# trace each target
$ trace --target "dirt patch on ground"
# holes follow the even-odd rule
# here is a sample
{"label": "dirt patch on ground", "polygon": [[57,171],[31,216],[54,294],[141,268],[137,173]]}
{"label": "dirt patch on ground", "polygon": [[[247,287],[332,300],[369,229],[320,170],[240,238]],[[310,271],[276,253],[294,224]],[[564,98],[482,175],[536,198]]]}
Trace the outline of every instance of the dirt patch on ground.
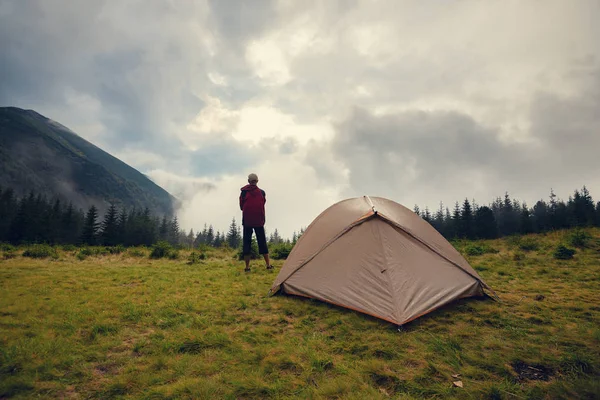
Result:
{"label": "dirt patch on ground", "polygon": [[548,381],[552,375],[552,371],[551,369],[540,364],[534,364],[530,365],[522,361],[517,361],[512,364],[513,371],[517,374],[517,381],[531,380],[535,380]]}

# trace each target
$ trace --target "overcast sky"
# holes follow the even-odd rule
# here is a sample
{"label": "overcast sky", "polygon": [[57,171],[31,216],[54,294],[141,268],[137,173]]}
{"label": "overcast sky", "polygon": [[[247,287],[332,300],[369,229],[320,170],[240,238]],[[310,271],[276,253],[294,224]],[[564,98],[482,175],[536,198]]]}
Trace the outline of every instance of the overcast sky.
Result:
{"label": "overcast sky", "polygon": [[112,1],[0,0],[0,105],[32,109],[63,124],[144,173],[185,202],[180,214],[182,227],[197,229],[208,223],[223,231],[234,216],[239,220],[238,196],[249,172],[256,172],[267,195],[267,230],[277,228],[286,236],[310,223],[323,209],[342,199],[366,194],[387,197],[412,208],[415,203],[435,209],[441,200],[450,207],[467,197],[485,205],[506,191],[531,205],[540,198],[547,199],[551,186],[562,199],[585,184],[597,201],[600,195],[600,2],[579,0],[479,1],[322,0],[184,1],[116,0]]}

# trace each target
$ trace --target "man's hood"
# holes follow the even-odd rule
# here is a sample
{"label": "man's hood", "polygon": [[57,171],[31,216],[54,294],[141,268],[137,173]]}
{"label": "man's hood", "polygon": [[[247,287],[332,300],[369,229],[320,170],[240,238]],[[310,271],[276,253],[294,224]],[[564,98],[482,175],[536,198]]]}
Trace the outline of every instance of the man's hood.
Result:
{"label": "man's hood", "polygon": [[259,190],[259,189],[257,185],[253,185],[249,184],[241,188],[241,191],[248,191]]}

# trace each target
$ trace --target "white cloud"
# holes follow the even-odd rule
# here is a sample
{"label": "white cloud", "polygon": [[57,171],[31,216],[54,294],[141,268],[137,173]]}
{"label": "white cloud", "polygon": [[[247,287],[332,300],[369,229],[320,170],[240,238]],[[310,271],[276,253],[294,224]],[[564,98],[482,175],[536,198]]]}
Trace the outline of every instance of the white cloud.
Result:
{"label": "white cloud", "polygon": [[236,140],[253,143],[256,143],[264,139],[273,139],[292,138],[301,144],[305,144],[313,140],[321,141],[331,139],[333,135],[333,131],[329,124],[324,121],[317,121],[312,124],[300,124],[294,121],[294,116],[283,113],[271,106],[250,106],[242,109],[239,113],[240,120],[238,125],[234,131],[233,136]]}

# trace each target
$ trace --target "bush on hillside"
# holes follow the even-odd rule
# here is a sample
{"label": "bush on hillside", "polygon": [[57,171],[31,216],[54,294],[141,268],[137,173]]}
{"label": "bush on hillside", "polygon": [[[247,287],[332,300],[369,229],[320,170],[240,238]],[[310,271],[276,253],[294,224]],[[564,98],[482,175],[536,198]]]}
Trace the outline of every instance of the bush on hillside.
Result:
{"label": "bush on hillside", "polygon": [[59,257],[56,249],[46,244],[35,244],[28,248],[23,252],[23,257],[38,258],[46,258],[50,257],[56,259]]}
{"label": "bush on hillside", "polygon": [[109,247],[106,248],[109,253],[114,255],[115,254],[120,254],[124,252],[125,251],[125,247],[122,245],[118,245]]}
{"label": "bush on hillside", "polygon": [[282,260],[287,259],[294,246],[290,243],[280,243],[278,244],[273,246],[270,250],[270,257],[273,259],[278,260]]}
{"label": "bush on hillside", "polygon": [[567,247],[563,245],[558,245],[553,255],[555,259],[565,260],[572,259],[575,253],[576,253],[575,249],[572,249]]}
{"label": "bush on hillside", "polygon": [[531,251],[538,250],[540,246],[539,247],[539,242],[535,239],[531,237],[525,237],[527,238],[522,238],[519,242],[518,246],[521,250],[526,251]]}
{"label": "bush on hillside", "polygon": [[7,243],[0,243],[0,250],[3,251],[8,252],[12,252],[16,251],[16,247],[14,245]]}
{"label": "bush on hillside", "polygon": [[487,253],[491,253],[493,254],[498,253],[498,250],[486,244],[482,243],[480,244],[471,244],[467,245],[464,249],[464,253],[470,256],[477,256],[482,255]]}
{"label": "bush on hillside", "polygon": [[205,254],[201,252],[199,252],[201,253],[193,251],[188,257],[188,259],[187,264],[191,265],[201,263],[201,261],[205,259],[206,258]]}
{"label": "bush on hillside", "polygon": [[150,258],[155,259],[165,258],[174,259],[178,258],[178,251],[171,246],[168,242],[164,241],[160,241],[154,245],[150,254]]}
{"label": "bush on hillside", "polygon": [[16,252],[11,250],[8,250],[3,252],[3,258],[6,259],[11,259],[16,257],[17,256]]}
{"label": "bush on hillside", "polygon": [[592,237],[589,233],[581,229],[577,229],[570,233],[568,240],[569,244],[575,247],[582,248],[587,247]]}
{"label": "bush on hillside", "polygon": [[141,258],[146,256],[146,252],[141,248],[132,248],[127,251],[128,255],[132,257],[136,257]]}
{"label": "bush on hillside", "polygon": [[77,247],[75,245],[71,244],[66,244],[61,246],[63,251],[68,252],[76,251],[77,249]]}

